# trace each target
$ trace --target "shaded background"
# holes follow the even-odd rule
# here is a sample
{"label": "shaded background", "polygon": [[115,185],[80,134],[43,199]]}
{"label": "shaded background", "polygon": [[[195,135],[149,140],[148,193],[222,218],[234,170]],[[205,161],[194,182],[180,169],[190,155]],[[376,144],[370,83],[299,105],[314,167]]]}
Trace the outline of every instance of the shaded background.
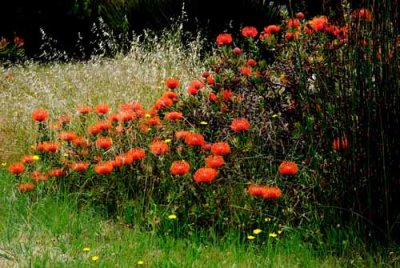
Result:
{"label": "shaded background", "polygon": [[[242,25],[255,25],[261,30],[263,26],[273,23],[279,23],[280,19],[278,15],[280,6],[289,6],[289,1],[283,0],[273,1],[251,0],[164,0],[40,0],[36,1],[14,0],[3,4],[0,13],[0,35],[11,39],[15,34],[25,39],[25,48],[28,58],[39,54],[39,47],[43,44],[41,30],[57,41],[57,48],[65,51],[75,57],[83,57],[92,53],[90,44],[96,38],[92,30],[93,24],[101,17],[117,36],[123,33],[128,36],[133,31],[139,34],[145,29],[159,30],[165,27],[182,14],[182,5],[185,4],[185,11],[188,17],[188,21],[185,25],[187,31],[194,33],[201,30],[207,38],[214,39],[217,34],[232,27],[237,32]],[[321,13],[341,16],[336,11],[340,10],[340,0],[334,0],[314,1],[306,0],[304,1],[296,1],[291,8],[295,11],[303,11],[307,18]],[[82,38],[81,43],[86,53],[77,53],[78,32]]]}

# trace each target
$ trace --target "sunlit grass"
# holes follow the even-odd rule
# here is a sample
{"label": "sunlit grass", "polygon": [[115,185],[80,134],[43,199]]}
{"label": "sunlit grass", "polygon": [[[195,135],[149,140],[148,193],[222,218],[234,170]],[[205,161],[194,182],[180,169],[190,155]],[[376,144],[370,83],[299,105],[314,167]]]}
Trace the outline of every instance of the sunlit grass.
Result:
{"label": "sunlit grass", "polygon": [[69,63],[55,63],[44,65],[35,63],[7,68],[0,67],[0,106],[2,110],[0,117],[0,160],[14,158],[24,150],[33,140],[34,125],[31,119],[31,111],[39,106],[50,110],[52,114],[57,115],[75,112],[76,107],[86,105],[93,106],[100,103],[107,103],[115,108],[119,103],[139,101],[146,107],[162,94],[165,89],[164,80],[169,77],[176,77],[184,81],[189,81],[200,74],[204,68],[200,56],[202,43],[199,38],[186,45],[182,44],[179,33],[169,31],[162,38],[155,36],[147,36],[144,41],[134,41],[130,52],[126,55],[121,55],[111,59],[94,59],[88,62],[82,63],[73,62]]}

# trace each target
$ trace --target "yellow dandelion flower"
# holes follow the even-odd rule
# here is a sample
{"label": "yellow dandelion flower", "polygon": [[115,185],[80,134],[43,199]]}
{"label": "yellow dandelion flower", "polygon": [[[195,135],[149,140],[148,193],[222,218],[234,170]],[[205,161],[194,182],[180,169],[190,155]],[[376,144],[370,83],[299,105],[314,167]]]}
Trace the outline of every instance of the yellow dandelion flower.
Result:
{"label": "yellow dandelion flower", "polygon": [[177,216],[174,214],[172,214],[168,216],[168,219],[172,220],[177,219]]}
{"label": "yellow dandelion flower", "polygon": [[248,240],[254,240],[255,238],[255,236],[249,235],[247,237]]}
{"label": "yellow dandelion flower", "polygon": [[171,141],[171,139],[166,139],[165,138],[164,143],[170,143]]}
{"label": "yellow dandelion flower", "polygon": [[273,118],[279,117],[279,114],[273,114],[272,117]]}
{"label": "yellow dandelion flower", "polygon": [[283,230],[278,230],[277,232],[279,235],[283,233]]}
{"label": "yellow dandelion flower", "polygon": [[200,124],[203,125],[207,125],[208,123],[209,122],[201,121]]}
{"label": "yellow dandelion flower", "polygon": [[38,155],[33,155],[32,159],[36,161],[38,161],[40,158],[40,156]]}
{"label": "yellow dandelion flower", "polygon": [[84,246],[83,251],[86,252],[90,251],[90,248],[89,247],[85,247]]}
{"label": "yellow dandelion flower", "polygon": [[270,222],[271,220],[271,218],[267,217],[263,220],[266,222]]}
{"label": "yellow dandelion flower", "polygon": [[269,237],[277,237],[277,235],[274,231],[273,233],[269,233]]}
{"label": "yellow dandelion flower", "polygon": [[144,261],[142,260],[140,260],[138,261],[137,262],[138,265],[143,265],[144,263]]}
{"label": "yellow dandelion flower", "polygon": [[1,164],[4,168],[7,164],[6,162],[2,162]]}
{"label": "yellow dandelion flower", "polygon": [[92,256],[91,260],[92,258],[92,261],[96,261],[99,260],[99,256],[95,255],[96,256]]}
{"label": "yellow dandelion flower", "polygon": [[261,233],[263,231],[260,229],[254,229],[253,232],[253,234],[257,235]]}
{"label": "yellow dandelion flower", "polygon": [[145,116],[146,118],[150,118],[152,116],[150,114],[146,113]]}

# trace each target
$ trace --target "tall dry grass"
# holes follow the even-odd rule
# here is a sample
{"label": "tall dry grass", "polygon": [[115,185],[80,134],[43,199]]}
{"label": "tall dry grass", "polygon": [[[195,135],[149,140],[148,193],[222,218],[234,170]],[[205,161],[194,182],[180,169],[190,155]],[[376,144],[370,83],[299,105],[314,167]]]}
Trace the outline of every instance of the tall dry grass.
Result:
{"label": "tall dry grass", "polygon": [[0,106],[2,111],[0,115],[0,161],[6,161],[16,158],[26,147],[34,142],[34,125],[31,119],[32,110],[39,107],[43,107],[49,110],[53,116],[63,115],[67,112],[73,113],[76,107],[86,105],[93,106],[100,103],[107,103],[114,107],[122,102],[133,101],[140,101],[145,107],[161,95],[165,88],[164,80],[169,77],[176,77],[184,81],[188,81],[200,75],[204,68],[201,59],[203,41],[199,36],[188,42],[183,42],[183,34],[181,25],[175,25],[170,29],[166,30],[159,35],[148,33],[132,41],[130,52],[125,55],[119,55],[112,59],[102,58],[94,58],[87,62],[75,62],[40,64],[33,62],[20,66],[15,66],[8,68],[0,67]]}

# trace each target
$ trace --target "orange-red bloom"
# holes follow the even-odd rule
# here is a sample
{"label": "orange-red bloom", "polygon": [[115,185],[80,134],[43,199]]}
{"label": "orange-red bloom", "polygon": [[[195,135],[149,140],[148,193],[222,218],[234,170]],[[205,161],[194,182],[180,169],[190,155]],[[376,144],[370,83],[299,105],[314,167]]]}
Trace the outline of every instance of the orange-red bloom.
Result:
{"label": "orange-red bloom", "polygon": [[278,170],[281,175],[295,175],[298,171],[298,167],[296,163],[292,161],[284,161],[279,165]]}
{"label": "orange-red bloom", "polygon": [[248,194],[252,196],[261,197],[265,199],[277,199],[281,197],[282,193],[280,189],[281,188],[268,186],[254,185],[250,185],[247,190]]}
{"label": "orange-red bloom", "polygon": [[45,151],[50,152],[55,152],[59,150],[60,148],[60,144],[56,143],[49,142],[45,142]]}
{"label": "orange-red bloom", "polygon": [[311,26],[314,31],[323,31],[324,29],[328,24],[328,20],[326,16],[318,16],[320,17],[315,17],[310,21],[309,22]]}
{"label": "orange-red bloom", "polygon": [[353,12],[353,19],[357,21],[359,20],[363,20],[367,22],[371,22],[373,18],[372,14],[370,10],[365,8],[360,8],[362,9],[358,9]]}
{"label": "orange-red bloom", "polygon": [[170,170],[171,174],[176,175],[183,175],[189,172],[190,168],[190,164],[183,160],[179,160],[181,161],[174,161],[171,165]]}
{"label": "orange-red bloom", "polygon": [[242,66],[240,70],[241,75],[247,76],[251,77],[252,76],[252,72],[251,68],[250,68],[246,66]]}
{"label": "orange-red bloom", "polygon": [[247,26],[243,28],[241,32],[242,34],[242,36],[247,37],[253,37],[253,38],[257,36],[258,32],[256,28],[251,26]]}
{"label": "orange-red bloom", "polygon": [[183,119],[183,114],[182,112],[178,112],[174,111],[175,112],[169,112],[165,113],[165,117],[166,119],[171,121],[175,120],[179,120]]}
{"label": "orange-red bloom", "polygon": [[28,192],[34,190],[35,186],[34,184],[30,183],[20,183],[18,186],[19,193],[20,192]]}
{"label": "orange-red bloom", "polygon": [[48,175],[52,177],[60,177],[66,175],[66,173],[63,169],[57,168],[53,168],[55,169],[52,169],[48,171]]}
{"label": "orange-red bloom", "polygon": [[287,28],[296,28],[296,29],[300,27],[300,23],[298,19],[289,19],[287,24]]}
{"label": "orange-red bloom", "polygon": [[168,78],[165,82],[166,86],[170,89],[174,89],[178,87],[180,83],[178,79],[172,78]]}
{"label": "orange-red bloom", "polygon": [[300,20],[303,19],[304,19],[305,15],[303,14],[305,13],[299,12],[297,13],[296,13],[295,17]]}
{"label": "orange-red bloom", "polygon": [[128,151],[127,154],[128,155],[130,155],[132,157],[133,161],[138,160],[144,159],[146,154],[144,149],[142,148],[136,147],[138,148],[133,148]]}
{"label": "orange-red bloom", "polygon": [[32,113],[32,119],[38,122],[41,122],[47,120],[49,116],[49,114],[47,110],[40,108],[35,110]]}
{"label": "orange-red bloom", "polygon": [[25,164],[29,164],[35,161],[33,157],[33,155],[24,155],[23,157],[22,155],[21,162]]}
{"label": "orange-red bloom", "polygon": [[193,176],[194,181],[198,183],[209,183],[213,180],[215,179],[218,174],[218,172],[216,169],[205,167],[198,169]]}
{"label": "orange-red bloom", "polygon": [[164,91],[163,98],[167,98],[171,99],[175,104],[178,100],[178,94],[176,92],[170,91],[166,91],[165,93]]}
{"label": "orange-red bloom", "polygon": [[87,170],[89,166],[89,163],[87,162],[75,162],[70,165],[70,167],[73,171],[82,172]]}
{"label": "orange-red bloom", "polygon": [[95,107],[95,112],[98,114],[105,114],[109,112],[110,108],[107,104],[100,104]]}
{"label": "orange-red bloom", "polygon": [[231,126],[230,126],[233,131],[238,132],[245,131],[249,130],[250,126],[250,125],[249,121],[245,118],[237,118],[232,121]]}
{"label": "orange-red bloom", "polygon": [[254,59],[250,59],[247,61],[247,65],[253,67],[251,66],[255,66],[257,64],[255,60]]}
{"label": "orange-red bloom", "polygon": [[72,132],[68,132],[64,131],[59,134],[59,137],[61,140],[70,142],[77,138],[77,137],[76,133],[71,131]]}
{"label": "orange-red bloom", "polygon": [[281,26],[274,25],[270,25],[264,28],[264,33],[268,34],[275,33],[279,32],[281,28],[279,27]]}
{"label": "orange-red bloom", "polygon": [[181,131],[176,131],[175,133],[175,137],[178,139],[185,139],[188,134],[190,134],[190,132],[189,131],[179,130]]}
{"label": "orange-red bloom", "polygon": [[101,174],[103,175],[110,174],[113,170],[113,163],[110,161],[106,161],[108,162],[101,162],[95,165],[94,170],[97,174]]}
{"label": "orange-red bloom", "polygon": [[205,159],[206,167],[213,168],[218,168],[224,165],[224,158],[222,156],[216,155],[210,155]]}
{"label": "orange-red bloom", "polygon": [[163,141],[153,141],[150,145],[150,150],[153,154],[158,156],[160,155],[167,154],[169,150],[169,148],[168,144]]}
{"label": "orange-red bloom", "polygon": [[216,41],[218,45],[218,46],[227,45],[231,43],[232,43],[233,40],[231,34],[227,33],[222,33],[217,36]]}
{"label": "orange-red bloom", "polygon": [[205,142],[204,137],[203,135],[199,133],[195,133],[189,132],[185,137],[185,143],[190,146],[202,146]]}
{"label": "orange-red bloom", "polygon": [[96,146],[99,148],[103,149],[107,149],[111,148],[111,147],[113,143],[112,139],[109,137],[99,137],[96,141]]}
{"label": "orange-red bloom", "polygon": [[10,165],[8,169],[10,173],[17,175],[23,173],[25,170],[25,165],[24,167],[23,163],[18,162],[20,163],[15,163]]}
{"label": "orange-red bloom", "polygon": [[77,113],[80,114],[84,115],[89,113],[91,110],[92,109],[88,106],[81,106],[83,107],[78,107],[77,109]]}
{"label": "orange-red bloom", "polygon": [[39,171],[33,171],[32,173],[31,171],[30,177],[35,183],[39,183],[41,181],[47,181],[48,177],[47,174],[45,174]]}
{"label": "orange-red bloom", "polygon": [[211,153],[215,155],[223,155],[221,156],[228,155],[231,151],[231,149],[228,143],[226,142],[218,142],[211,145]]}

